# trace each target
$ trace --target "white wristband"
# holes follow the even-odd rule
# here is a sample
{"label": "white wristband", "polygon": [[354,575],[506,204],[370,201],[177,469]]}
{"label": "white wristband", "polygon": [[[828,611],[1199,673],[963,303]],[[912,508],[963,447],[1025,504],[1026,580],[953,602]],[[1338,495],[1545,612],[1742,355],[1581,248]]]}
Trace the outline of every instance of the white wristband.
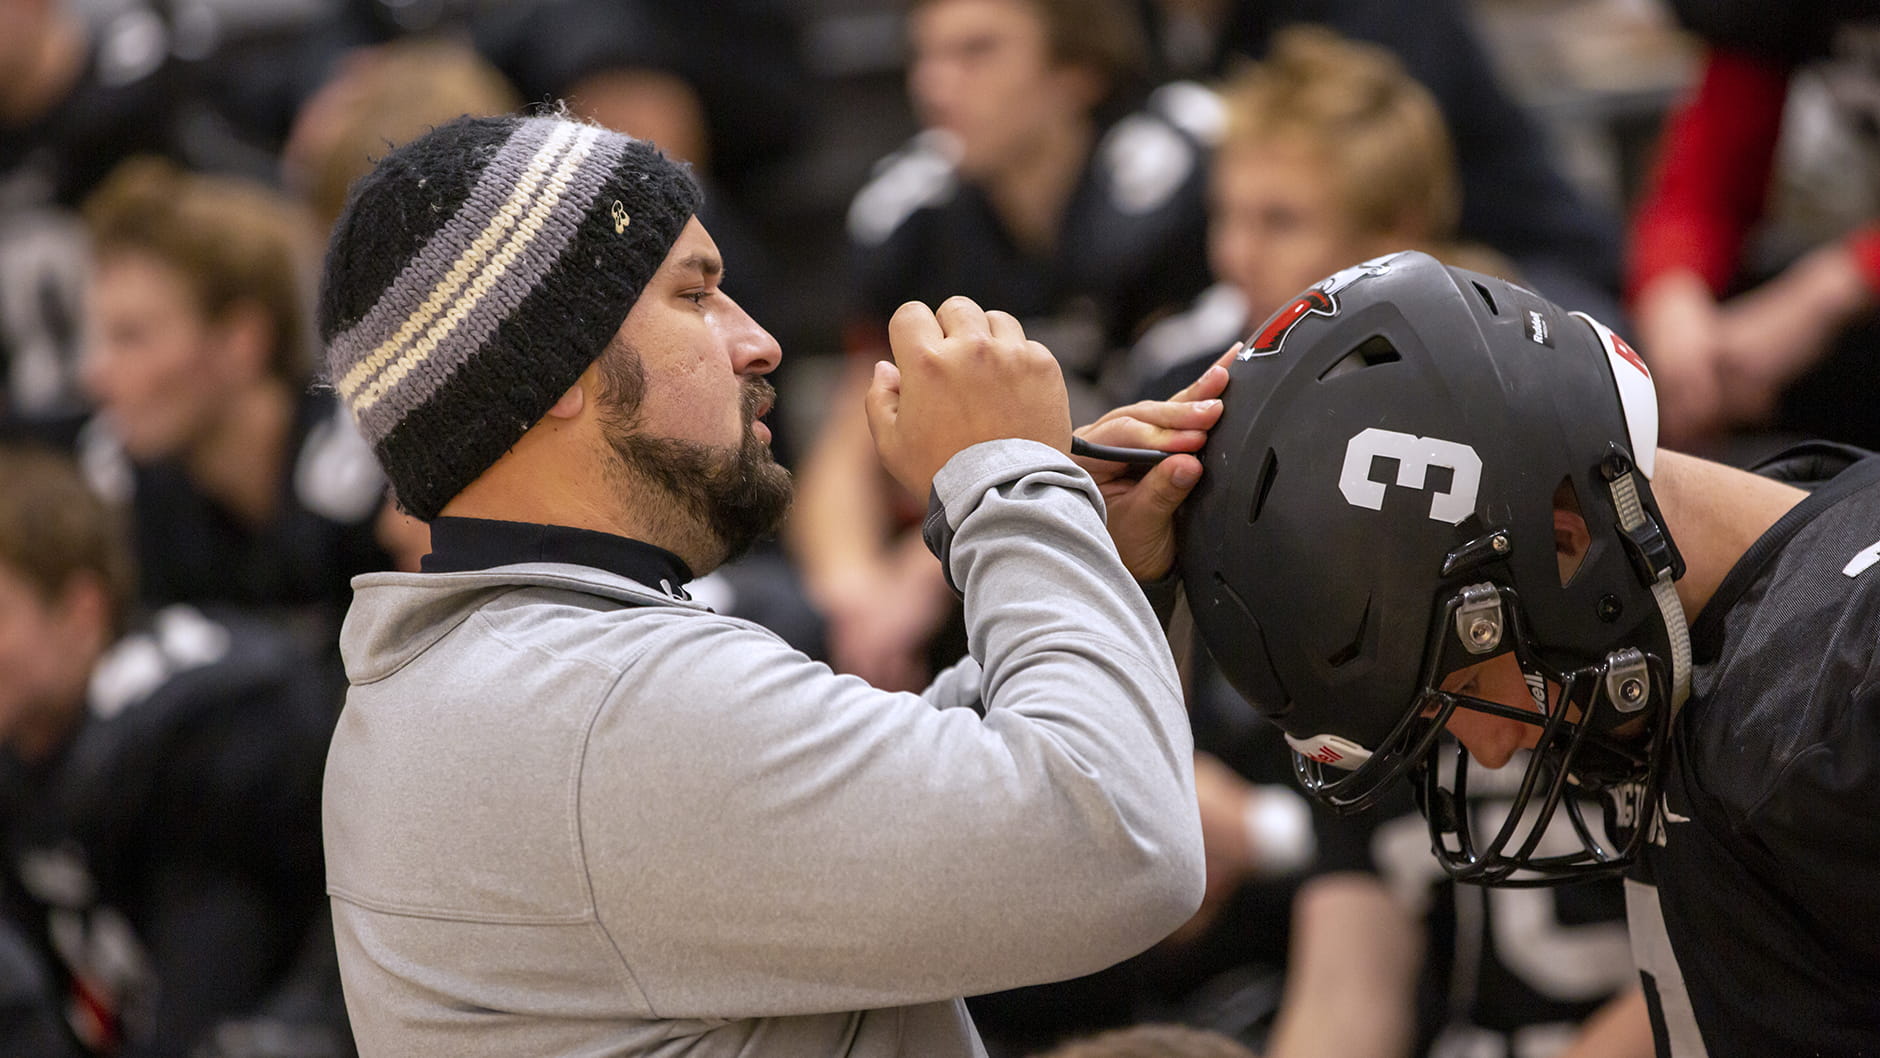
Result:
{"label": "white wristband", "polygon": [[1245,830],[1254,863],[1254,873],[1259,876],[1276,876],[1294,873],[1310,865],[1316,854],[1316,839],[1312,826],[1310,806],[1299,792],[1286,785],[1256,785],[1248,796],[1244,813]]}

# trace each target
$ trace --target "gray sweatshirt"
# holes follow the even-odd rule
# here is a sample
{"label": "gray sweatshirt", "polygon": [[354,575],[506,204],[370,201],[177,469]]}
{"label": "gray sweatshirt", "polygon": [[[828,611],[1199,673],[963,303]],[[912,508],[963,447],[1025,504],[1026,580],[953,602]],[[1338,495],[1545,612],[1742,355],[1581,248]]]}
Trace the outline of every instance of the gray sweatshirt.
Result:
{"label": "gray sweatshirt", "polygon": [[349,1011],[363,1055],[835,1055],[943,1058],[984,1054],[960,996],[1088,974],[1141,951],[1185,920],[1201,899],[1203,861],[1186,720],[1169,652],[1149,607],[1113,552],[1095,485],[1067,459],[1043,445],[1005,440],[958,454],[934,482],[954,534],[949,571],[964,593],[971,654],[921,694],[883,692],[795,652],[769,632],[593,567],[540,563],[464,573],[363,575],[341,639],[351,687],[327,763],[324,811],[327,872]]}

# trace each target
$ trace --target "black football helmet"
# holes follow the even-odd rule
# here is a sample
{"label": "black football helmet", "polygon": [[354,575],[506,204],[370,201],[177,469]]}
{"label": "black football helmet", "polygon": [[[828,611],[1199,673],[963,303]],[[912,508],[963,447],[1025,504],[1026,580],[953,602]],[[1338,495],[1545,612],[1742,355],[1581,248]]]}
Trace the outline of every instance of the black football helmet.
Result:
{"label": "black football helmet", "polygon": [[[1183,510],[1180,568],[1198,631],[1232,685],[1287,733],[1301,784],[1320,800],[1346,812],[1367,808],[1397,779],[1414,774],[1437,856],[1456,879],[1499,885],[1547,884],[1622,870],[1654,827],[1659,767],[1673,715],[1688,693],[1690,656],[1685,619],[1672,585],[1684,568],[1650,491],[1657,432],[1655,396],[1646,366],[1621,338],[1586,315],[1566,312],[1522,287],[1408,252],[1375,259],[1323,280],[1262,325],[1232,363],[1223,413],[1201,455],[1207,471]],[[1504,823],[1479,831],[1466,805],[1471,759],[1442,732],[1459,708],[1515,719],[1540,729]],[[1443,690],[1452,672],[1512,652],[1536,704],[1528,710]],[[1591,538],[1578,568],[1565,572],[1556,558],[1555,507],[1579,511]],[[1561,808],[1578,839],[1570,853],[1540,839]],[[1582,806],[1603,804],[1603,827],[1588,822]]]}

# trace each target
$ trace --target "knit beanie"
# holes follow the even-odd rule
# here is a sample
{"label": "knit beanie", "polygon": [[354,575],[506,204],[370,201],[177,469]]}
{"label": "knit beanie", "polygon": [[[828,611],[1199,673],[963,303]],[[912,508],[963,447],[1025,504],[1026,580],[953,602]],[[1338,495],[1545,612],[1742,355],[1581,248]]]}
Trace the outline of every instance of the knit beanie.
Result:
{"label": "knit beanie", "polygon": [[561,116],[460,118],[388,153],[355,187],[328,244],[318,314],[328,379],[377,454],[402,508],[427,522],[539,421],[605,348],[702,199],[691,174],[646,142]]}

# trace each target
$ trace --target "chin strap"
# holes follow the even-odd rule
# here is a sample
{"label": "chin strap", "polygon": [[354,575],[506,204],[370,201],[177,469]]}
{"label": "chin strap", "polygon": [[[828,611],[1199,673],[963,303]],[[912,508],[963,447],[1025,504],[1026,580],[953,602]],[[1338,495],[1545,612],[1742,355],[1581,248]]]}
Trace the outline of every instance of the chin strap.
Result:
{"label": "chin strap", "polygon": [[[1672,713],[1682,708],[1690,693],[1692,660],[1687,621],[1675,589],[1671,567],[1668,563],[1663,567],[1652,571],[1651,590],[1661,614],[1670,643],[1672,671]],[[1612,477],[1610,487],[1620,526],[1629,536],[1650,525],[1653,532],[1660,531],[1649,519],[1639,498],[1632,470]]]}

